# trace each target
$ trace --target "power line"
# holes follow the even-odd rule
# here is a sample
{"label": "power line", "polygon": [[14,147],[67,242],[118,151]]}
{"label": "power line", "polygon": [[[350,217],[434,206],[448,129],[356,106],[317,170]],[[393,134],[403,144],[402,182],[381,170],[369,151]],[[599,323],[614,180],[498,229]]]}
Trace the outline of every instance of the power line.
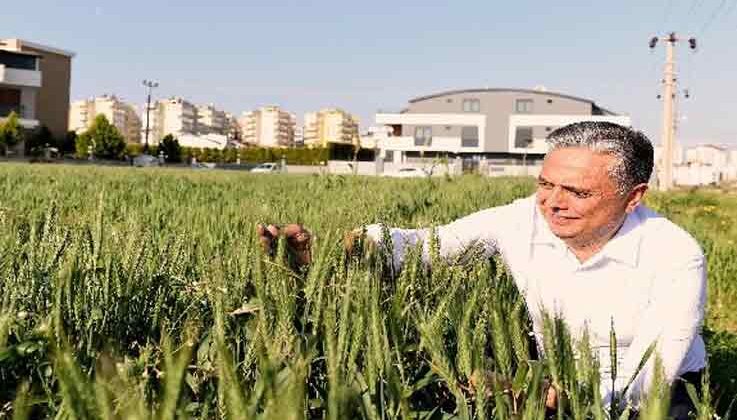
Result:
{"label": "power line", "polygon": [[716,19],[718,17],[719,13],[724,7],[726,4],[728,0],[722,0],[719,5],[714,11],[704,24],[699,32],[699,37],[703,36],[705,32],[711,25]]}
{"label": "power line", "polygon": [[703,4],[705,0],[695,0],[691,5],[685,17],[685,18],[688,22],[688,24],[685,30],[688,31],[691,29],[691,25],[693,22],[693,18],[698,9],[700,9]]}

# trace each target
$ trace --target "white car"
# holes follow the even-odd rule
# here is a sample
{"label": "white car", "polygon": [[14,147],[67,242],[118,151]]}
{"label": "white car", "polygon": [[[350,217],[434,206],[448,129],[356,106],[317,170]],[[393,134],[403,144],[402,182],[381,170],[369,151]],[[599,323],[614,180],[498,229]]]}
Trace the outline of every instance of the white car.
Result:
{"label": "white car", "polygon": [[263,163],[259,165],[252,169],[251,170],[250,172],[257,173],[276,173],[280,172],[280,167],[277,163],[271,162],[267,163]]}
{"label": "white car", "polygon": [[429,177],[431,174],[421,168],[407,167],[409,168],[402,168],[396,171],[387,173],[383,176],[402,178],[422,178]]}

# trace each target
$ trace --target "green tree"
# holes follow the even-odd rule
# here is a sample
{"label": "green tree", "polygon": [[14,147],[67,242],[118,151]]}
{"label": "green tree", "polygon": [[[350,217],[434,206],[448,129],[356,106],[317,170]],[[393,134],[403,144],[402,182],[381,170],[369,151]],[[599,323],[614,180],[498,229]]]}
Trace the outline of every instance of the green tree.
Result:
{"label": "green tree", "polygon": [[89,153],[90,147],[95,157],[107,159],[119,159],[122,155],[125,149],[125,142],[123,137],[117,128],[109,122],[107,118],[103,115],[98,115],[89,129],[77,137],[76,144],[76,153],[77,157],[86,157]]}
{"label": "green tree", "polygon": [[77,135],[76,131],[68,131],[64,137],[58,140],[57,146],[61,154],[72,154],[75,152]]}
{"label": "green tree", "polygon": [[0,124],[0,145],[3,149],[5,154],[7,155],[8,149],[23,141],[23,131],[19,121],[18,115],[14,111],[9,114],[4,123]]}
{"label": "green tree", "polygon": [[182,149],[178,141],[172,134],[168,134],[160,141],[159,146],[159,151],[163,151],[163,152],[166,157],[166,162],[177,163],[182,161]]}
{"label": "green tree", "polygon": [[33,155],[38,155],[42,154],[45,147],[50,147],[55,146],[56,143],[50,130],[44,125],[33,131],[25,143],[26,153]]}

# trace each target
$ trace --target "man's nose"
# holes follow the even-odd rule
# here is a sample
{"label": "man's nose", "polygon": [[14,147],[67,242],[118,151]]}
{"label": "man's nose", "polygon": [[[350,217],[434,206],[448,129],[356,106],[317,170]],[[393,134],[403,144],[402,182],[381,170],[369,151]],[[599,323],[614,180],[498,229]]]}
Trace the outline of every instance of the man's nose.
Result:
{"label": "man's nose", "polygon": [[566,200],[566,195],[564,190],[559,186],[555,186],[551,191],[547,198],[546,203],[548,207],[553,208],[566,208],[567,205]]}

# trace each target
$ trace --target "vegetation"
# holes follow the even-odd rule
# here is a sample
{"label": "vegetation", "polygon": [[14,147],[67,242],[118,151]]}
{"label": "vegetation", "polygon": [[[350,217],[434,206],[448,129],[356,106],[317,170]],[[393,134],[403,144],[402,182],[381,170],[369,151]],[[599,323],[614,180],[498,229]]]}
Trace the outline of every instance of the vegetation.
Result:
{"label": "vegetation", "polygon": [[[404,180],[325,176],[253,175],[228,172],[88,167],[3,165],[0,169],[0,250],[0,418],[277,418],[421,418],[544,418],[544,379],[550,379],[562,398],[558,418],[617,418],[624,406],[607,413],[598,400],[598,368],[585,343],[575,343],[560,320],[548,319],[545,348],[556,349],[535,360],[524,306],[500,260],[475,259],[461,266],[435,258],[432,272],[423,268],[415,254],[401,274],[384,265],[381,251],[343,255],[340,235],[353,227],[380,221],[397,226],[437,225],[489,206],[499,205],[532,193],[533,183],[520,179],[468,177],[445,179]],[[648,203],[691,231],[707,250],[709,269],[708,345],[711,353],[711,391],[696,395],[700,419],[712,418],[715,408],[723,414],[736,392],[737,340],[736,288],[737,256],[733,241],[737,238],[737,197],[700,192],[652,196]],[[315,261],[309,270],[293,272],[280,256],[272,259],[262,254],[253,235],[256,222],[282,223],[291,221],[306,223],[315,235]],[[669,393],[662,383],[650,394],[639,412],[642,419],[664,418]]]}
{"label": "vegetation", "polygon": [[115,126],[109,122],[103,114],[98,114],[88,130],[76,137],[76,156],[79,158],[88,158],[91,152],[94,157],[104,159],[120,159],[125,149],[125,142],[123,136]]}
{"label": "vegetation", "polygon": [[19,121],[18,114],[13,111],[5,118],[4,122],[0,122],[0,149],[1,147],[6,155],[8,150],[23,141],[24,137],[24,133]]}
{"label": "vegetation", "polygon": [[182,149],[177,139],[173,135],[169,134],[164,137],[161,141],[158,147],[159,153],[163,152],[167,163],[176,163],[181,162],[182,158]]}
{"label": "vegetation", "polygon": [[33,156],[38,156],[42,154],[45,148],[50,147],[54,147],[57,143],[48,127],[43,125],[32,131],[25,142],[26,153]]}

